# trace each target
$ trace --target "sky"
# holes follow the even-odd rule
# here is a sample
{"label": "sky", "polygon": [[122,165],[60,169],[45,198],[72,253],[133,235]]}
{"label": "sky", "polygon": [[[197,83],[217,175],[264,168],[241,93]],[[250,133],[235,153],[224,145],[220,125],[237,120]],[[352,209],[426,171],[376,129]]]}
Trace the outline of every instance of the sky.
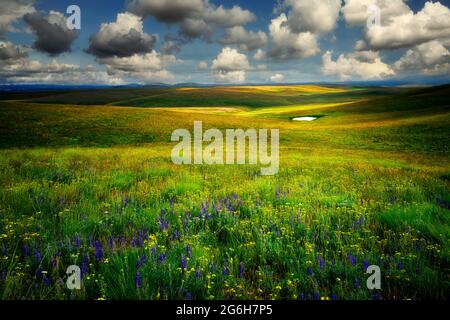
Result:
{"label": "sky", "polygon": [[[142,84],[165,83],[170,84],[191,82],[209,84],[342,82],[355,81],[379,81],[450,82],[450,0],[431,1],[408,0],[188,0],[1,0],[0,23],[0,83],[93,84],[120,85],[134,83]],[[80,14],[66,10],[72,5],[78,6]]]}

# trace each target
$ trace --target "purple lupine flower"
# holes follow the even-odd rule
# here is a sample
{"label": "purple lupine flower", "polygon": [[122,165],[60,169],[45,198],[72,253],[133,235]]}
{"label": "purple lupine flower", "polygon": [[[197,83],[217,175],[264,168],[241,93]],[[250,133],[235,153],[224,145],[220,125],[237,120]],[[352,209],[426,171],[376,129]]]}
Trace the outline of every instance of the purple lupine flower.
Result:
{"label": "purple lupine flower", "polygon": [[43,270],[40,264],[38,268],[39,269],[37,269],[35,274],[36,278],[41,279],[42,277],[42,272]]}
{"label": "purple lupine flower", "polygon": [[143,247],[144,243],[144,241],[142,233],[139,231],[138,234],[138,243],[139,247]]}
{"label": "purple lupine flower", "polygon": [[161,253],[159,257],[159,260],[161,263],[165,261],[166,257],[166,254],[165,253]]}
{"label": "purple lupine flower", "polygon": [[51,281],[50,278],[49,278],[46,276],[44,276],[43,282],[45,286],[49,287],[51,285]]}
{"label": "purple lupine flower", "polygon": [[304,293],[300,293],[299,297],[297,298],[300,300],[304,300],[305,298],[305,297]]}
{"label": "purple lupine flower", "polygon": [[80,269],[81,273],[81,278],[85,278],[83,277],[88,273],[89,265],[89,259],[88,255],[84,255],[84,258]]}
{"label": "purple lupine flower", "polygon": [[336,294],[331,294],[330,298],[332,299],[330,300],[337,300],[337,298]]}
{"label": "purple lupine flower", "polygon": [[103,249],[101,244],[98,240],[96,241],[95,242],[95,256],[98,262],[103,260]]}
{"label": "purple lupine flower", "polygon": [[369,264],[368,260],[364,260],[363,263],[364,272],[365,270],[366,272],[369,266]]}
{"label": "purple lupine flower", "polygon": [[57,260],[54,256],[54,258],[52,258],[51,263],[51,267],[54,268],[55,268],[57,264]]}
{"label": "purple lupine flower", "polygon": [[37,263],[41,263],[42,259],[42,257],[41,253],[37,250],[35,253],[35,258],[37,262]]}
{"label": "purple lupine flower", "polygon": [[355,279],[354,285],[355,289],[360,289],[361,287],[359,279]]}
{"label": "purple lupine flower", "polygon": [[89,246],[92,247],[94,246],[92,235],[89,235],[88,238]]}
{"label": "purple lupine flower", "polygon": [[110,250],[113,249],[114,245],[114,241],[113,237],[109,237],[108,242],[108,246]]}
{"label": "purple lupine flower", "polygon": [[185,256],[181,255],[180,263],[181,265],[181,269],[185,270],[186,268],[187,270],[187,260],[183,257]]}
{"label": "purple lupine flower", "polygon": [[242,262],[240,262],[239,267],[239,278],[243,278],[245,271],[244,263]]}
{"label": "purple lupine flower", "polygon": [[133,236],[132,241],[132,246],[133,248],[136,247],[136,240]]}
{"label": "purple lupine flower", "polygon": [[148,240],[149,238],[148,230],[144,227],[142,231],[143,232],[143,236],[144,240]]}
{"label": "purple lupine flower", "polygon": [[186,296],[186,300],[191,301],[189,300],[193,300],[193,298],[192,293],[188,292]]}
{"label": "purple lupine flower", "polygon": [[314,300],[320,300],[320,294],[317,292],[315,292],[314,295],[313,299],[314,297]]}
{"label": "purple lupine flower", "polygon": [[143,256],[139,258],[136,264],[136,268],[138,269],[142,267],[147,261],[147,257],[148,256],[144,255]]}
{"label": "purple lupine flower", "polygon": [[227,277],[230,273],[230,271],[228,267],[226,265],[223,269],[222,273],[223,275],[227,275]]}
{"label": "purple lupine flower", "polygon": [[306,296],[306,300],[311,300],[311,296],[309,292]]}
{"label": "purple lupine flower", "polygon": [[30,254],[30,250],[28,246],[26,245],[24,245],[23,248],[23,255],[24,257],[28,257]]}
{"label": "purple lupine flower", "polygon": [[191,247],[188,243],[186,247],[186,253],[188,259],[189,257],[189,260],[192,256],[192,252]]}
{"label": "purple lupine flower", "polygon": [[308,276],[312,276],[313,275],[313,271],[312,267],[308,267],[307,270],[307,274]]}
{"label": "purple lupine flower", "polygon": [[141,276],[139,272],[136,272],[135,278],[135,282],[136,288],[141,288],[142,286],[142,280]]}
{"label": "purple lupine flower", "polygon": [[324,259],[321,257],[319,257],[318,261],[319,259],[319,265],[322,270],[324,267]]}
{"label": "purple lupine flower", "polygon": [[196,277],[198,280],[201,276],[201,272],[200,268],[197,268],[196,273]]}
{"label": "purple lupine flower", "polygon": [[156,246],[152,246],[151,251],[152,257],[156,257],[157,251]]}
{"label": "purple lupine flower", "polygon": [[352,266],[356,266],[356,261],[357,263],[356,257],[353,256],[352,253],[349,253],[348,256],[348,258],[350,262],[352,265]]}
{"label": "purple lupine flower", "polygon": [[167,230],[168,228],[168,226],[166,220],[165,221],[164,217],[161,217],[157,220],[159,220],[159,227],[160,231]]}
{"label": "purple lupine flower", "polygon": [[399,263],[398,261],[397,268],[400,272],[401,271],[403,267],[403,265],[401,261]]}
{"label": "purple lupine flower", "polygon": [[79,248],[81,245],[81,241],[79,237],[77,236],[75,236],[74,239],[74,243],[75,247]]}

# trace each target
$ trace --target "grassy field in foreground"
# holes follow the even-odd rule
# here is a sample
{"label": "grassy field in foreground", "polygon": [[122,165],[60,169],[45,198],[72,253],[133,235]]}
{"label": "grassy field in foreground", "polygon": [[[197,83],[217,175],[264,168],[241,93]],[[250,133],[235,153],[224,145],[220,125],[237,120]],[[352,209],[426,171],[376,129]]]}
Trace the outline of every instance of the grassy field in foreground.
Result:
{"label": "grassy field in foreground", "polygon": [[[450,215],[450,86],[412,89],[294,86],[290,87],[229,87],[182,89],[125,89],[41,94],[28,98],[26,94],[3,97],[0,104],[0,296],[4,299],[447,299],[450,288]],[[179,128],[192,129],[195,120],[202,120],[205,128],[280,128],[280,173],[274,176],[260,176],[260,167],[248,165],[220,166],[176,166],[171,161],[170,132]],[[82,290],[72,292],[65,287],[66,268],[73,264],[81,266]],[[371,264],[379,265],[382,273],[382,290],[367,290],[365,268]],[[308,123],[290,121],[298,116],[317,116],[318,120]]]}

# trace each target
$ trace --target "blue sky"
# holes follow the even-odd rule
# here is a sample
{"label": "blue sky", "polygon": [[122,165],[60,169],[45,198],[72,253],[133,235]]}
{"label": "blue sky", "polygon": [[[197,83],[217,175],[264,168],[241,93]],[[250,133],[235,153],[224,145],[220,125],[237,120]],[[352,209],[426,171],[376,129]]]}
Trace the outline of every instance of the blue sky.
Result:
{"label": "blue sky", "polygon": [[[258,0],[196,0],[183,2],[179,0],[122,0],[49,0],[45,1],[19,0],[4,0],[6,4],[0,16],[0,82],[95,83],[119,84],[130,83],[174,83],[187,82],[210,83],[273,83],[403,80],[448,82],[450,70],[450,5],[448,0],[435,1],[405,0],[282,0],[278,1]],[[68,30],[62,21],[68,6],[77,4],[81,10],[81,30]],[[380,15],[379,25],[369,30],[366,21]],[[110,24],[106,31],[100,32],[101,24]],[[166,48],[170,39],[177,50]],[[368,10],[374,4],[379,11]],[[127,16],[121,20],[117,19],[119,14]],[[178,17],[170,18],[175,11]]]}

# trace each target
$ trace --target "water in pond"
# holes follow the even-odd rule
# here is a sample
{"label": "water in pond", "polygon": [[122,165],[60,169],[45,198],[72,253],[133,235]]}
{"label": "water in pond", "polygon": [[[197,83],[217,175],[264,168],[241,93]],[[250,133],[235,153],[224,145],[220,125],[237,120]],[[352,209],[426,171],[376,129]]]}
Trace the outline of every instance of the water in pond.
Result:
{"label": "water in pond", "polygon": [[313,121],[317,119],[316,117],[296,117],[298,118],[294,118],[291,120],[296,121]]}

